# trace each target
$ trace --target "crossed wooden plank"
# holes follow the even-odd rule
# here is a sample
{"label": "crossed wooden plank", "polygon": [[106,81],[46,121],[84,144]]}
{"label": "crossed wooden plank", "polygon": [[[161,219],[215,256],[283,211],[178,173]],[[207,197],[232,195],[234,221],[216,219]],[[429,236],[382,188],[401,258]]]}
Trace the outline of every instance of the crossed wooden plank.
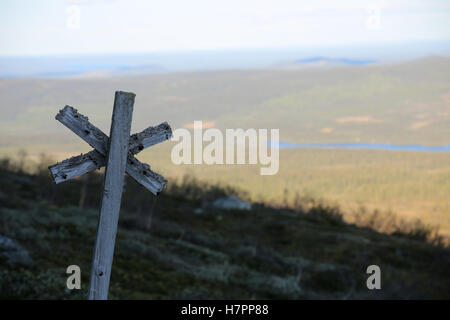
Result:
{"label": "crossed wooden plank", "polygon": [[[86,154],[82,154],[65,160],[49,167],[53,181],[57,184],[102,167],[106,165],[106,159],[109,137],[99,129],[90,123],[87,117],[81,114],[74,108],[67,105],[57,114],[55,118],[71,130],[95,149]],[[149,165],[142,163],[133,156],[146,148],[164,141],[172,137],[172,130],[166,121],[156,126],[151,126],[139,133],[131,135],[129,141],[129,149],[127,159],[126,172],[134,179],[155,195],[162,191],[167,183],[167,180],[157,173],[152,171]]]}

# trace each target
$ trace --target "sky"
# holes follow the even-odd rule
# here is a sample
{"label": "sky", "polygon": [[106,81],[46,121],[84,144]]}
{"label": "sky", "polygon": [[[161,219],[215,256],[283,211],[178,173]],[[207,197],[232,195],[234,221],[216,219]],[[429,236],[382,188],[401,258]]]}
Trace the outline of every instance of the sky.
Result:
{"label": "sky", "polygon": [[361,44],[394,43],[430,41],[450,42],[450,0],[393,0],[389,1],[341,0],[316,0],[312,1],[290,0],[156,0],[141,1],[135,0],[1,0],[0,5],[0,56],[71,54],[135,53],[194,50],[216,50],[244,48],[267,48]]}

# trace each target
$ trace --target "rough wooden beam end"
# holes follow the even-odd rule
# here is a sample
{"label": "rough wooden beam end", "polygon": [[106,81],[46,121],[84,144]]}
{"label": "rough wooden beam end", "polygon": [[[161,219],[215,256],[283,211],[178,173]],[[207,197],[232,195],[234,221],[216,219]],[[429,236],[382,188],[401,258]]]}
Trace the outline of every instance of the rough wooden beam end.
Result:
{"label": "rough wooden beam end", "polygon": [[58,183],[64,182],[81,175],[102,167],[106,165],[105,157],[95,150],[94,150],[86,154],[82,154],[78,156],[73,157],[57,163],[49,167],[52,179],[55,184],[60,184]]}
{"label": "rough wooden beam end", "polygon": [[163,122],[157,126],[151,126],[141,132],[134,134],[130,136],[130,142],[129,149],[132,154],[136,154],[144,149],[164,141],[170,139],[172,136],[172,131],[170,126],[167,122]]}

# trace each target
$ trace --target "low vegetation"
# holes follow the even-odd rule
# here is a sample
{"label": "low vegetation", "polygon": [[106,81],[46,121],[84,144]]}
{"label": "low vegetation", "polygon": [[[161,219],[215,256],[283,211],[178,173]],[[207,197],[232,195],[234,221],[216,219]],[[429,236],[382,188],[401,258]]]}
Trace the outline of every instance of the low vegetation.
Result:
{"label": "low vegetation", "polygon": [[[110,299],[218,299],[223,298],[238,299],[313,299],[450,298],[450,250],[439,237],[424,225],[413,225],[386,218],[381,214],[360,210],[360,215],[354,223],[345,222],[340,208],[305,198],[299,198],[297,205],[280,205],[273,207],[263,203],[253,203],[251,211],[226,211],[213,208],[207,204],[216,198],[232,194],[247,200],[248,195],[236,189],[201,183],[190,176],[179,181],[170,181],[168,188],[156,198],[131,180],[127,179],[120,220],[111,281]],[[42,156],[42,163],[33,174],[25,172],[17,163],[6,160],[0,161],[0,236],[11,241],[27,252],[30,258],[13,261],[9,259],[12,248],[0,243],[0,299],[84,299],[87,291],[91,257],[94,245],[102,178],[98,173],[58,185],[52,185]],[[82,289],[70,291],[66,287],[66,267],[73,264],[80,265],[82,272]],[[373,264],[379,265],[382,273],[382,290],[368,290],[366,286],[366,268]],[[383,227],[389,234],[376,231]]]}

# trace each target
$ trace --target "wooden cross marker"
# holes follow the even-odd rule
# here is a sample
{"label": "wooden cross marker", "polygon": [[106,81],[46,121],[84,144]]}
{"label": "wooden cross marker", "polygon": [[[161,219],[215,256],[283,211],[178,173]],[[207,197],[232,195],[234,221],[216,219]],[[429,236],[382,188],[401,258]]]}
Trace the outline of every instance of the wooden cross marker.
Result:
{"label": "wooden cross marker", "polygon": [[165,122],[155,127],[150,127],[139,133],[130,136],[130,132],[135,93],[116,91],[115,96],[111,127],[109,137],[89,122],[87,117],[80,114],[72,106],[66,106],[56,115],[56,119],[66,126],[95,149],[88,153],[68,159],[49,167],[53,181],[57,184],[102,167],[106,165],[97,235],[91,271],[88,298],[92,300],[107,300],[114,250],[124,180],[124,173],[126,172],[139,183],[156,195],[163,190],[167,182],[161,175],[152,171],[149,165],[141,163],[133,155],[148,147],[169,139],[172,135],[172,131],[169,125]]}

